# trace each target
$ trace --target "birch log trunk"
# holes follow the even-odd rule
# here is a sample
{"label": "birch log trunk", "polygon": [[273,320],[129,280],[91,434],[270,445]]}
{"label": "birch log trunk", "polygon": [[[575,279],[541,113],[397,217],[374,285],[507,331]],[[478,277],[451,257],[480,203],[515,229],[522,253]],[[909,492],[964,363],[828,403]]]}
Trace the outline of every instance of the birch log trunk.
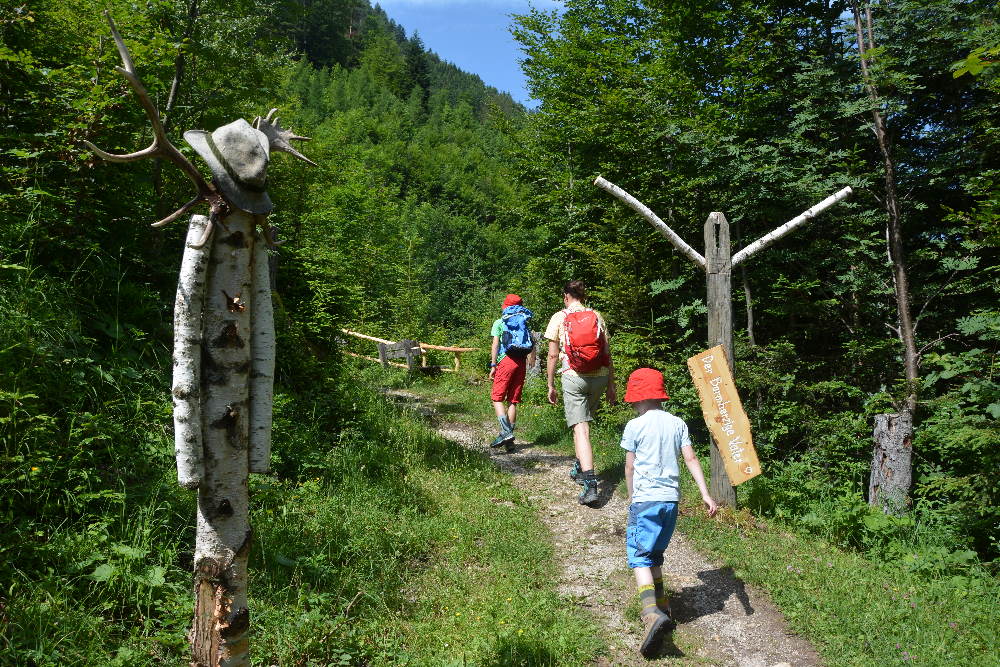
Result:
{"label": "birch log trunk", "polygon": [[255,234],[253,216],[237,210],[222,221],[222,227],[213,234],[204,310],[204,335],[202,363],[203,429],[205,452],[205,472],[198,494],[197,531],[194,565],[195,609],[191,638],[193,664],[199,667],[242,666],[248,664],[247,556],[251,539],[248,511],[248,459],[249,377],[251,344],[251,313],[244,300],[251,295],[253,254]]}
{"label": "birch log trunk", "polygon": [[202,314],[205,291],[205,281],[210,249],[196,246],[209,222],[208,217],[197,215],[191,218],[179,274],[174,313],[174,333],[172,394],[175,435],[175,455],[179,485],[191,489],[198,488],[203,476],[203,445],[201,415],[201,382]]}
{"label": "birch log trunk", "polygon": [[270,471],[271,432],[273,409],[273,386],[276,349],[270,271],[269,255],[262,237],[258,234],[253,253],[253,289],[251,307],[250,427],[249,434],[249,473],[266,473]]}

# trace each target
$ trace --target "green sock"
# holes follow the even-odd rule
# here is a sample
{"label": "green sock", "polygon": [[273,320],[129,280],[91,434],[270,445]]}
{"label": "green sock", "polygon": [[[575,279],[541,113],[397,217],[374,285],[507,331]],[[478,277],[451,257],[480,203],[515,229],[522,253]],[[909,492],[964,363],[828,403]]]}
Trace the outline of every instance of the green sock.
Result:
{"label": "green sock", "polygon": [[641,609],[640,616],[645,617],[654,614],[660,613],[657,605],[655,589],[653,585],[642,585],[638,589],[640,600]]}
{"label": "green sock", "polygon": [[662,576],[660,577],[654,578],[654,586],[656,603],[661,610],[667,610],[669,607],[669,599],[666,594]]}

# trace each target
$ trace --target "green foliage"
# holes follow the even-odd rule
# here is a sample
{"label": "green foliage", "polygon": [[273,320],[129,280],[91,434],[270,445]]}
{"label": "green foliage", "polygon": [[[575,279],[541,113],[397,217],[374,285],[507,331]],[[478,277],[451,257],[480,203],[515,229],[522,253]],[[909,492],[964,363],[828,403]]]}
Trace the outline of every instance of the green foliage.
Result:
{"label": "green foliage", "polygon": [[[733,272],[737,380],[770,478],[749,483],[754,509],[790,518],[811,516],[814,502],[842,496],[862,499],[870,460],[870,415],[891,410],[903,392],[900,342],[886,327],[896,316],[885,253],[881,197],[882,162],[866,124],[870,105],[856,61],[854,26],[825,3],[737,3],[720,7],[568,0],[562,12],[533,11],[515,18],[513,33],[523,46],[530,90],[541,103],[510,157],[535,187],[525,207],[542,229],[540,250],[530,267],[538,292],[555,291],[565,278],[582,278],[593,286],[593,303],[607,315],[622,375],[639,363],[664,368],[673,382],[684,385],[686,359],[705,340],[704,279],[638,216],[589,183],[599,173],[638,197],[696,249],[701,247],[703,221],[712,210],[727,214],[735,250],[847,184],[856,195]],[[996,79],[991,69],[974,79],[948,76],[956,54],[996,43],[996,10],[987,3],[872,3],[875,26],[871,75],[883,92],[903,207],[912,296],[925,375],[915,452],[915,503],[937,503],[939,479],[966,480],[972,460],[988,467],[993,456],[978,445],[996,438],[986,421],[996,412],[996,338],[985,335],[1000,288],[996,280]],[[993,511],[968,502],[976,494],[992,509],[997,486],[983,479],[962,499],[948,491],[947,506],[936,506],[963,543],[973,543],[985,559],[997,556],[991,541]],[[867,540],[861,520],[841,520],[826,512],[812,517],[855,547]],[[961,420],[962,438],[947,439]],[[753,332],[741,332],[753,312]]]}
{"label": "green foliage", "polygon": [[[742,503],[799,535],[766,533],[752,553],[738,537],[692,526],[698,538],[747,564],[747,579],[768,586],[798,628],[825,643],[830,662],[883,663],[901,658],[894,641],[930,662],[971,664],[996,652],[989,635],[997,586],[979,564],[1000,555],[997,355],[1000,350],[997,68],[988,66],[998,26],[991,2],[876,3],[873,65],[897,160],[922,367],[911,513],[899,518],[872,512],[863,500],[870,457],[870,415],[890,410],[899,393],[900,345],[886,325],[896,317],[882,239],[881,162],[865,123],[869,107],[842,7],[819,2],[700,4],[567,0],[564,13],[535,11],[514,20],[537,110],[526,114],[509,97],[441,59],[366,0],[232,2],[160,0],[109,5],[149,91],[165,113],[175,76],[179,85],[164,124],[177,145],[182,129],[213,127],[278,106],[284,123],[315,139],[305,149],[320,169],[277,158],[271,163],[272,222],[289,243],[276,252],[279,357],[273,478],[255,480],[254,606],[263,661],[349,664],[391,659],[419,664],[581,664],[594,654],[593,627],[565,612],[548,585],[547,550],[529,508],[487,463],[427,433],[363,386],[404,380],[343,365],[339,329],[484,348],[503,293],[518,291],[544,324],[566,279],[583,278],[610,325],[619,377],[644,364],[665,370],[673,410],[687,420],[698,443],[707,441],[684,361],[703,346],[705,313],[704,279],[643,221],[589,184],[599,172],[634,193],[697,249],[708,212],[725,211],[738,248],[847,184],[856,195],[734,272],[737,378],[767,473],[739,489]],[[148,143],[148,123],[120,75],[98,2],[41,2],[0,8],[0,500],[1,659],[23,664],[175,664],[185,652],[193,498],[173,483],[168,385],[170,308],[184,230],[145,227],[190,197],[190,183],[169,164],[102,164],[81,147],[83,138],[122,153]],[[570,450],[565,429],[536,378],[527,387],[521,422],[536,441]],[[630,411],[608,408],[595,430],[598,466],[613,477],[623,466],[617,437]],[[832,567],[803,561],[804,543],[830,550]],[[448,386],[456,402],[473,409],[465,377]],[[888,626],[894,633],[866,643],[854,640]],[[482,349],[465,360],[475,373],[487,358]],[[872,589],[888,592],[874,605],[858,597]],[[795,571],[767,564],[784,553]]]}

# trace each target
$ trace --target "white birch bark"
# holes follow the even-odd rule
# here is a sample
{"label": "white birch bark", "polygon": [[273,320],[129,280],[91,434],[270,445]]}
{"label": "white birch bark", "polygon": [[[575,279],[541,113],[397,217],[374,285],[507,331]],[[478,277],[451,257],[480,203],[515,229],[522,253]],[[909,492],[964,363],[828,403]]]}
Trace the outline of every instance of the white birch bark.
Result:
{"label": "white birch bark", "polygon": [[276,349],[272,297],[270,285],[268,254],[263,239],[258,235],[253,256],[253,287],[251,307],[251,359],[250,384],[249,468],[250,473],[266,473],[270,471],[270,458],[273,400],[273,386]]}
{"label": "white birch bark", "polygon": [[222,221],[222,227],[213,234],[204,310],[204,349],[202,373],[202,420],[205,451],[205,473],[198,493],[197,532],[194,565],[196,605],[191,639],[194,664],[214,667],[248,664],[247,556],[251,535],[248,512],[248,441],[250,345],[250,311],[244,300],[251,295],[253,246],[255,234],[253,216],[242,211],[236,211]]}
{"label": "white birch bark", "polygon": [[608,192],[630,207],[651,224],[686,257],[704,271],[706,267],[706,261],[704,257],[685,242],[649,208],[623,189],[600,176],[595,179],[594,184]]}
{"label": "white birch bark", "polygon": [[209,256],[209,248],[195,247],[209,222],[208,217],[197,215],[191,217],[179,274],[174,311],[174,329],[172,393],[175,441],[175,455],[179,485],[191,489],[198,488],[203,476],[203,444],[201,419],[200,364],[202,337],[202,311],[205,292],[205,277]]}
{"label": "white birch bark", "polygon": [[853,193],[851,187],[846,187],[828,197],[796,217],[782,225],[738,252],[732,258],[732,266],[736,266],[768,247],[800,226],[805,224],[818,214],[849,196]]}

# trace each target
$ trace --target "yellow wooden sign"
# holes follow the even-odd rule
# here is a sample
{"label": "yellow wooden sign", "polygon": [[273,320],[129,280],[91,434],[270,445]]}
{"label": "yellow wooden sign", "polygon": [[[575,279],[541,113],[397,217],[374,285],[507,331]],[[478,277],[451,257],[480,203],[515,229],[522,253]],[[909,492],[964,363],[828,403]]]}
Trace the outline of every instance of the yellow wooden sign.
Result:
{"label": "yellow wooden sign", "polygon": [[689,358],[687,362],[693,381],[698,391],[705,421],[718,446],[731,484],[736,486],[758,475],[761,471],[757,455],[753,446],[750,424],[737,392],[724,348],[720,345]]}

